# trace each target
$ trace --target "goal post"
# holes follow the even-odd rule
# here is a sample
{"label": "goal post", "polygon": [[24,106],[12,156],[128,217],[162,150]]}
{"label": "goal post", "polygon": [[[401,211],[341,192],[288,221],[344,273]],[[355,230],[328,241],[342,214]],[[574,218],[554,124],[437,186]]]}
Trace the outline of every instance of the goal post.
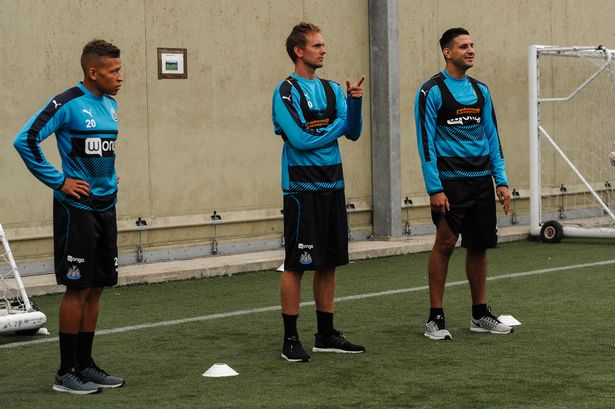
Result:
{"label": "goal post", "polygon": [[530,202],[530,234],[549,242],[557,242],[563,237],[615,238],[615,164],[611,159],[615,150],[615,51],[601,46],[569,47],[530,45],[528,49]]}
{"label": "goal post", "polygon": [[0,292],[0,333],[13,332],[20,334],[28,334],[32,335],[36,333],[38,329],[43,327],[46,321],[46,316],[34,306],[27,294],[9,245],[8,240],[1,224],[0,225],[0,240],[2,243],[2,250],[0,254]]}

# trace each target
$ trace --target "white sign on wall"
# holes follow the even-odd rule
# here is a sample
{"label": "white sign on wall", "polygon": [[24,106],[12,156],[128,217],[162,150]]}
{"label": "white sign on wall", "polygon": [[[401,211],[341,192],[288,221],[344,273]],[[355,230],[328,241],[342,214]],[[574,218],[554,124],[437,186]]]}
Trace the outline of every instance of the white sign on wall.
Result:
{"label": "white sign on wall", "polygon": [[187,49],[180,49],[158,48],[158,79],[165,79],[173,78],[180,79],[187,79]]}

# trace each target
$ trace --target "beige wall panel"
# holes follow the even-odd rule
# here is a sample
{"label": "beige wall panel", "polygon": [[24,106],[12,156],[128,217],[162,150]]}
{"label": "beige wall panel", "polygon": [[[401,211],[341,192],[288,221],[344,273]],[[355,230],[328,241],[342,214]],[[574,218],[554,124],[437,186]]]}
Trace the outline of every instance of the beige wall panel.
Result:
{"label": "beige wall panel", "polygon": [[[274,133],[271,121],[271,100],[274,86],[289,73],[289,66],[284,46],[288,28],[282,22],[301,19],[301,3],[285,1],[254,2],[226,1],[177,1],[171,5],[155,1],[147,2],[149,122],[151,184],[153,213],[158,216],[175,215],[231,210],[281,207],[280,174],[281,141]],[[155,61],[157,47],[179,47],[188,49],[188,80],[158,80]]]}
{"label": "beige wall panel", "polygon": [[117,41],[122,50],[122,55],[124,82],[122,89],[117,96],[120,132],[117,147],[116,171],[120,178],[119,189],[118,215],[122,218],[134,218],[151,213],[149,164],[148,151],[149,140],[147,114],[147,101],[146,74],[146,34],[144,28],[145,17],[143,1],[132,1],[128,2],[120,1],[122,14],[127,3],[135,6],[123,27],[122,36]]}
{"label": "beige wall panel", "polygon": [[[564,104],[543,104],[541,112],[545,129],[557,140],[559,145],[571,158],[575,164],[588,180],[593,181],[610,179],[603,168],[593,166],[601,160],[613,137],[607,133],[602,141],[596,136],[590,138],[594,131],[602,130],[611,124],[608,118],[600,120],[597,115],[604,114],[609,115],[609,111],[600,104],[606,101],[596,98],[604,90],[603,96],[612,105],[612,99],[605,96],[613,91],[604,83],[608,80],[606,75],[601,75],[571,101]],[[562,45],[597,45],[602,44],[610,48],[615,48],[615,30],[611,18],[615,12],[615,3],[608,1],[596,1],[591,3],[593,12],[587,12],[587,2],[562,0],[554,3],[551,12],[553,21],[558,21],[552,27],[554,43]],[[566,84],[566,93],[571,91],[572,87],[583,80],[580,74],[588,76],[596,69],[593,64],[568,58],[566,62],[559,59],[552,59],[552,68],[543,73],[543,78],[553,76],[554,80],[542,87],[543,91],[551,85],[557,87]],[[579,180],[549,145],[542,149],[542,184],[557,187],[563,184],[570,189],[581,184]],[[552,203],[554,209],[559,203]],[[560,116],[564,116],[566,121],[561,120]],[[601,142],[608,143],[605,147]],[[548,59],[542,58],[543,63]]]}
{"label": "beige wall panel", "polygon": [[437,41],[444,30],[451,27],[462,26],[469,30],[475,43],[477,55],[476,66],[468,73],[489,85],[497,112],[502,144],[506,158],[509,181],[512,188],[528,189],[529,183],[528,142],[527,47],[531,44],[582,45],[604,44],[611,48],[615,47],[615,28],[611,18],[615,13],[615,3],[605,0],[590,2],[579,0],[546,0],[532,1],[478,0],[467,8],[460,8],[458,1],[420,1],[400,0],[400,49],[402,160],[402,194],[426,195],[416,145],[416,137],[413,113],[415,92],[421,83],[444,66]]}
{"label": "beige wall panel", "polygon": [[[305,18],[303,14],[319,5],[278,0],[266,2],[246,2],[190,1],[175,3],[171,8],[149,1],[147,9],[148,61],[155,61],[157,47],[180,47],[188,49],[188,80],[158,80],[155,64],[148,65],[150,156],[153,213],[158,216],[190,214],[203,212],[271,208],[281,207],[280,170],[281,139],[273,134],[271,119],[271,98],[274,87],[293,70],[293,66],[284,49],[284,41],[293,25]],[[349,76],[357,76],[368,69],[368,39],[366,2],[353,30],[340,30],[335,22],[343,18],[354,3],[350,1],[327,7],[327,18],[333,31],[327,38],[328,46],[337,39],[337,54],[329,52],[326,68],[320,75],[343,82]],[[349,190],[357,196],[370,197],[369,138],[364,138],[358,147],[343,146]],[[351,40],[357,43],[351,48],[345,47]],[[347,72],[347,66],[357,66],[351,73]],[[360,166],[348,166],[355,161]]]}
{"label": "beige wall panel", "polygon": [[[510,186],[514,188],[528,187],[527,137],[527,46],[532,43],[550,42],[549,23],[550,1],[521,1],[511,2],[503,1],[479,0],[470,9],[459,8],[458,3],[447,1],[400,2],[400,68],[402,83],[402,107],[402,193],[408,192],[416,196],[426,196],[417,149],[415,126],[413,115],[415,94],[420,84],[445,66],[438,42],[442,32],[451,27],[462,26],[469,30],[476,47],[476,65],[467,73],[489,85],[498,118],[501,139],[506,160]],[[413,46],[406,47],[406,40]]]}
{"label": "beige wall panel", "polygon": [[[12,145],[13,138],[30,116],[45,105],[50,98],[83,79],[79,62],[82,46],[92,38],[104,38],[118,45],[122,50],[126,83],[118,98],[120,106],[121,130],[118,146],[118,174],[132,176],[122,178],[122,186],[126,186],[126,193],[121,193],[120,212],[145,211],[135,196],[148,196],[146,182],[144,191],[131,180],[147,180],[147,160],[134,148],[147,141],[145,115],[143,7],[142,2],[117,0],[95,1],[61,1],[47,2],[31,0],[16,1],[0,0],[0,31],[2,37],[0,51],[4,58],[0,80],[0,128],[2,136],[0,140],[0,185],[3,189],[0,205],[0,222],[7,225],[34,226],[51,222],[51,191],[29,173]],[[55,137],[51,136],[43,144],[43,151],[50,161],[59,167]]]}
{"label": "beige wall panel", "polygon": [[[317,73],[321,77],[334,80],[339,83],[345,88],[346,78],[355,83],[361,75],[365,75],[363,105],[363,130],[360,138],[356,143],[344,138],[340,138],[340,148],[342,153],[347,200],[362,205],[371,206],[372,185],[371,180],[371,152],[369,66],[369,43],[368,0],[338,0],[334,2],[323,0],[304,0],[305,20],[314,23],[320,27],[325,38],[327,53],[324,67]],[[290,32],[290,27],[286,30]]]}
{"label": "beige wall panel", "polygon": [[591,2],[580,0],[552,0],[551,10],[553,41],[559,45],[597,45],[601,44],[613,49],[615,48],[615,26],[613,23],[613,18],[615,11],[615,2],[608,0],[592,0]]}
{"label": "beige wall panel", "polygon": [[420,161],[417,149],[414,116],[414,100],[417,89],[425,79],[437,72],[441,65],[437,44],[437,33],[439,29],[437,23],[437,2],[401,0],[399,4],[399,48],[400,80],[400,125],[401,165],[401,192],[402,198],[408,196],[416,202],[416,197],[426,195],[421,171]]}
{"label": "beige wall panel", "polygon": [[[3,12],[0,16],[1,30],[4,40],[0,49],[6,57],[3,66],[11,75],[0,76],[0,125],[4,137],[0,139],[1,182],[6,192],[0,203],[1,222],[11,229],[20,256],[45,254],[37,243],[48,242],[51,218],[51,191],[31,176],[12,147],[12,139],[26,120],[50,98],[82,79],[79,58],[82,46],[93,37],[111,40],[122,49],[124,85],[119,95],[120,137],[117,147],[117,173],[121,177],[118,210],[124,231],[138,215],[153,220],[153,228],[176,219],[178,227],[205,218],[215,209],[234,220],[253,220],[265,209],[268,214],[281,207],[280,168],[282,142],[273,132],[271,121],[271,100],[274,87],[294,69],[284,47],[284,41],[293,25],[302,20],[312,20],[323,28],[329,50],[327,65],[319,74],[342,83],[366,75],[364,106],[364,133],[359,143],[342,142],[348,197],[362,208],[371,204],[371,173],[369,127],[369,69],[367,1],[343,1],[330,4],[321,1],[275,0],[254,2],[185,0],[168,3],[153,0],[135,1],[57,1],[52,3],[29,0],[14,2],[0,0]],[[157,80],[157,47],[188,48],[188,80]],[[266,229],[262,224],[250,222],[234,225],[232,236],[250,237],[278,233],[280,222],[274,220]],[[189,234],[180,228],[151,232],[153,243],[202,240],[202,231]],[[54,137],[50,137],[42,146],[51,162],[60,165]],[[340,25],[350,14],[356,21],[347,27]]]}

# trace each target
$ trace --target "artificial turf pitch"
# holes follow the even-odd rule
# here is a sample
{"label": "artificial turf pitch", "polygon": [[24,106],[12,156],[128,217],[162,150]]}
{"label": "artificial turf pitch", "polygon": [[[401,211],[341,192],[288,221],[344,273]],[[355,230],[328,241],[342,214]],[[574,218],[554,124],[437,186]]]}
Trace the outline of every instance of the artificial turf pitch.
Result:
{"label": "artificial turf pitch", "polygon": [[[473,408],[611,408],[615,401],[615,384],[613,314],[615,307],[615,241],[576,241],[552,245],[524,241],[502,245],[489,253],[489,277],[512,275],[488,282],[488,298],[495,314],[513,314],[522,324],[510,335],[475,334],[469,331],[471,297],[465,279],[463,250],[456,250],[451,263],[445,297],[446,323],[454,338],[449,342],[432,342],[422,335],[428,312],[426,253],[353,262],[339,270],[336,309],[336,326],[352,341],[366,345],[367,353],[358,355],[311,353],[313,362],[300,364],[286,362],[280,358],[282,324],[278,304],[278,272],[268,271],[227,277],[106,289],[98,329],[107,330],[129,327],[126,331],[97,335],[93,352],[102,368],[126,378],[126,386],[91,396],[74,396],[52,392],[51,388],[59,357],[56,341],[7,348],[8,344],[42,338],[0,335],[0,408],[403,408],[436,407]],[[298,322],[303,345],[311,349],[315,327],[314,305],[304,305]],[[37,297],[35,301],[47,315],[51,337],[57,336],[57,308],[60,295]],[[205,378],[200,375],[214,363],[226,362],[240,374],[230,378]],[[303,278],[303,301],[311,301],[311,273]],[[169,325],[169,321],[193,317],[202,317],[195,321]],[[133,325],[162,323],[166,325],[131,329]],[[352,299],[342,298],[356,295],[371,295]],[[239,311],[238,315],[213,315]],[[606,264],[591,264],[611,260]],[[566,268],[586,264],[591,266]]]}

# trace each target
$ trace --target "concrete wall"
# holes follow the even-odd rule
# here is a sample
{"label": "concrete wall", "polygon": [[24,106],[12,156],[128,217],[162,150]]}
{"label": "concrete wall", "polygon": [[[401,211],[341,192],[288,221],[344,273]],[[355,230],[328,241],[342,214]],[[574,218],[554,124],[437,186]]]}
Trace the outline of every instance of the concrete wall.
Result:
{"label": "concrete wall", "polygon": [[526,193],[529,186],[527,48],[529,44],[560,45],[594,45],[603,44],[610,48],[615,48],[615,28],[611,19],[615,12],[615,3],[607,0],[600,0],[589,2],[578,0],[478,0],[465,7],[455,0],[400,0],[400,19],[399,23],[400,43],[402,178],[402,196],[425,198],[425,193],[416,145],[416,136],[413,112],[415,93],[422,82],[443,68],[444,62],[438,42],[441,35],[447,28],[463,26],[470,32],[476,48],[475,66],[467,73],[489,84],[497,114],[502,143],[506,160],[510,186]]}
{"label": "concrete wall", "polygon": [[[282,233],[280,174],[281,138],[274,135],[271,120],[271,100],[274,87],[294,69],[283,44],[293,25],[302,20],[314,21],[322,28],[328,51],[325,66],[318,75],[340,82],[369,74],[367,1],[268,0],[256,1],[183,0],[166,2],[156,0],[54,1],[25,0],[17,2],[1,0],[0,29],[3,39],[0,50],[4,58],[0,80],[0,170],[0,185],[4,188],[0,205],[0,220],[14,238],[17,256],[50,254],[51,192],[31,176],[12,147],[12,139],[25,121],[51,97],[82,79],[79,58],[82,46],[92,38],[105,38],[122,48],[124,85],[119,95],[120,138],[117,147],[117,171],[121,179],[118,209],[121,231],[120,244],[128,250],[138,243],[137,233],[131,234],[136,217],[145,217],[151,229],[143,238],[151,246],[196,244],[214,237],[209,215],[215,210],[234,225],[217,228],[222,239],[278,236]],[[371,195],[369,115],[365,116],[363,137],[358,143],[342,142],[348,199],[369,208]],[[158,80],[157,76],[157,47],[175,47],[188,49],[188,80]],[[50,160],[59,164],[53,136],[42,145]],[[369,84],[363,108],[369,114]],[[369,225],[368,214],[361,223]]]}
{"label": "concrete wall", "polygon": [[[118,97],[120,121],[117,169],[121,178],[119,211],[122,250],[133,251],[140,241],[133,222],[138,216],[147,219],[151,230],[140,238],[147,248],[201,246],[214,236],[209,216],[216,209],[226,223],[216,232],[224,240],[279,238],[281,232],[280,139],[273,134],[270,118],[272,89],[293,70],[283,43],[292,25],[303,19],[321,26],[329,52],[320,76],[342,82],[366,74],[363,138],[357,143],[342,142],[348,198],[360,210],[350,218],[354,229],[370,230],[371,182],[368,0],[181,0],[166,2],[155,0],[53,0],[0,0],[0,53],[3,57],[0,79],[0,219],[15,241],[15,252],[20,258],[50,256],[51,192],[31,176],[12,147],[12,139],[24,122],[52,96],[83,78],[78,62],[82,45],[94,37],[109,39],[122,49],[125,83]],[[477,51],[476,67],[469,73],[489,84],[495,101],[512,188],[528,188],[527,135],[527,44],[604,44],[615,48],[614,3],[608,0],[583,1],[579,0],[476,0],[467,8],[452,0],[399,0],[401,104],[401,193],[421,205],[426,199],[417,153],[412,108],[417,86],[444,65],[436,40],[447,27],[464,26],[471,32]],[[157,80],[156,51],[158,47],[188,48],[188,80]],[[53,136],[42,147],[50,159],[58,162]],[[424,208],[412,210],[420,220],[429,220]]]}

